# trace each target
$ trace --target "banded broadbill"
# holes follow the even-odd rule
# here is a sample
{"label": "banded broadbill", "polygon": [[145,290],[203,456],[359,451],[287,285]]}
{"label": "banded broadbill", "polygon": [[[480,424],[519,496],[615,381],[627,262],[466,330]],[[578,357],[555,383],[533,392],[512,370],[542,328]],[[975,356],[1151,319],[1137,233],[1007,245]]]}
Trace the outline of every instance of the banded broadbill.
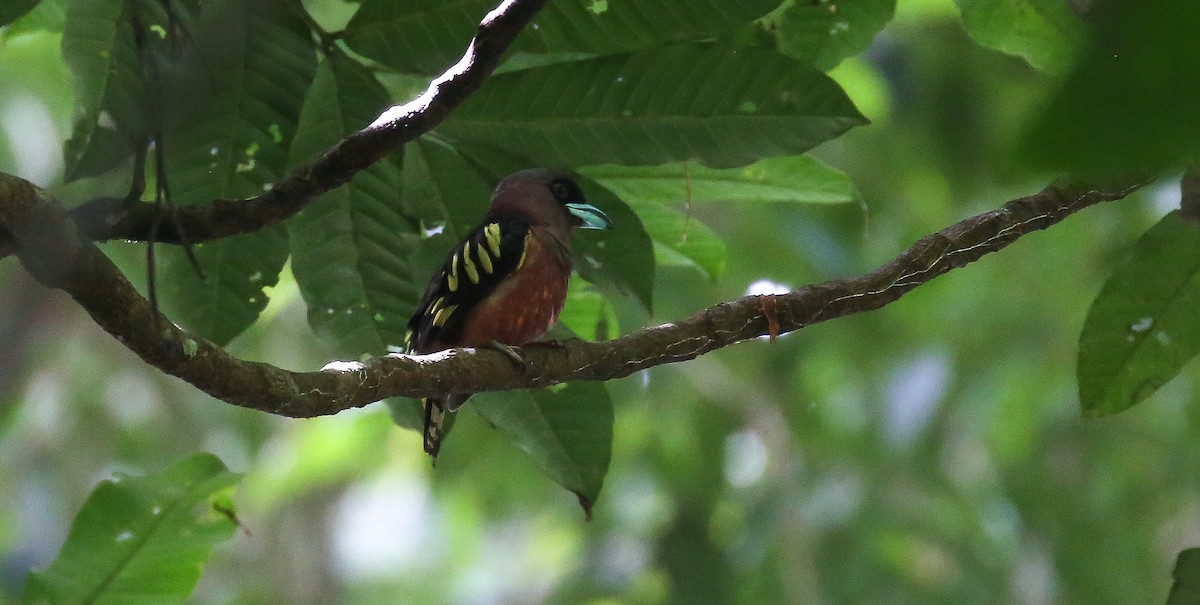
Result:
{"label": "banded broadbill", "polygon": [[[578,185],[564,172],[540,168],[520,171],[499,182],[482,222],[451,250],[440,269],[434,274],[407,327],[406,350],[411,353],[425,354],[456,347],[499,347],[523,345],[543,336],[555,323],[563,307],[572,266],[569,242],[571,228],[608,229],[612,224],[602,211],[587,203]],[[445,413],[457,411],[470,394],[452,394],[441,397],[424,399],[424,450],[436,458],[440,448]]]}

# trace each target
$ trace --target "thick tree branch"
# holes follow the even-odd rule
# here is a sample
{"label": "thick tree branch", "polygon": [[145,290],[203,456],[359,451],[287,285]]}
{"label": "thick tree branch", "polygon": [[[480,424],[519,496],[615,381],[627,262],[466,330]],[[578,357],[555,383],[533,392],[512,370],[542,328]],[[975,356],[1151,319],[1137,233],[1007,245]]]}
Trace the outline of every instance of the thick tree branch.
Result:
{"label": "thick tree branch", "polygon": [[783,295],[748,296],[707,308],[682,321],[643,329],[609,342],[568,341],[560,347],[528,345],[520,349],[532,370],[522,375],[504,354],[488,350],[457,349],[426,356],[391,355],[362,362],[335,362],[318,372],[292,372],[267,364],[238,360],[212,343],[183,331],[155,312],[112,263],[78,229],[58,204],[24,180],[0,174],[0,223],[19,243],[18,257],[29,272],[44,284],[67,291],[101,326],[148,363],[230,403],[284,416],[307,417],[332,414],[391,396],[420,396],[546,386],[567,381],[613,379],[658,365],[688,360],[719,348],[776,331],[783,333],[845,315],[878,309],[936,277],[1003,248],[1025,234],[1045,228],[1088,206],[1125,197],[1142,183],[1100,189],[1057,183],[1034,195],[1011,201],[1000,208],[965,220],[922,239],[888,263],[862,276],[807,286]]}
{"label": "thick tree branch", "polygon": [[[177,239],[182,232],[192,244],[260,230],[279,223],[294,215],[318,196],[347,183],[355,174],[434,128],[484,83],[499,64],[503,55],[521,31],[546,4],[547,0],[505,0],[481,21],[477,33],[460,60],[432,82],[422,94],[408,103],[389,108],[369,126],[349,136],[312,163],[300,167],[261,196],[246,200],[223,199],[177,209],[179,229],[158,229],[155,241],[171,244],[183,244]],[[96,241],[119,239],[144,241],[149,239],[159,211],[154,204],[129,205],[120,198],[104,198],[91,201],[69,212],[87,238]],[[0,258],[14,253],[14,240],[0,232]]]}

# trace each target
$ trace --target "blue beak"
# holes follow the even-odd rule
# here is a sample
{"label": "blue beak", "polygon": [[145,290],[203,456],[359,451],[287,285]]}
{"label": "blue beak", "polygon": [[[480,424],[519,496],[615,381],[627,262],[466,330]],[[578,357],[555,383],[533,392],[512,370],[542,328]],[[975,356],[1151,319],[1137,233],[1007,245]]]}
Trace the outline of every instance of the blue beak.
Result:
{"label": "blue beak", "polygon": [[591,204],[579,202],[572,202],[565,205],[571,215],[580,221],[576,226],[586,229],[612,229],[612,223],[605,213]]}

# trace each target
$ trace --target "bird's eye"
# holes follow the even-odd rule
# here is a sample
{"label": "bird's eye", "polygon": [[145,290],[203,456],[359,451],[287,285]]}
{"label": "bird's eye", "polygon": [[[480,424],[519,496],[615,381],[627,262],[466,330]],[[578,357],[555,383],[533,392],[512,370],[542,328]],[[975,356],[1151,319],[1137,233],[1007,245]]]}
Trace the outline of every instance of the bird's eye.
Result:
{"label": "bird's eye", "polygon": [[559,202],[568,202],[570,197],[570,187],[563,180],[553,180],[549,186],[552,193]]}

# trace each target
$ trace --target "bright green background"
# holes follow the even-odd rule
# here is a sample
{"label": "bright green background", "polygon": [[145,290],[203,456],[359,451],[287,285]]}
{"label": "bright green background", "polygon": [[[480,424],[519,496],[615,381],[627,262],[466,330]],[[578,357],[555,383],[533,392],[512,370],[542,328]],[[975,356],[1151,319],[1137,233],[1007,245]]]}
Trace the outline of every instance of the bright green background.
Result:
{"label": "bright green background", "polygon": [[[685,364],[655,369],[608,384],[615,411],[613,459],[591,523],[584,523],[574,496],[546,480],[518,449],[470,412],[463,415],[434,471],[413,432],[395,429],[383,405],[316,420],[283,420],[223,404],[151,369],[92,324],[66,297],[34,284],[11,259],[0,264],[0,482],[0,604],[15,602],[28,569],[50,563],[93,485],[116,471],[154,472],[195,449],[215,452],[233,471],[246,473],[234,498],[245,529],[215,550],[191,603],[1053,603],[1163,603],[1175,554],[1199,543],[1197,481],[1200,476],[1194,364],[1138,407],[1107,419],[1083,420],[1075,381],[1079,336],[1093,300],[1130,246],[1178,201],[1168,177],[1128,200],[1097,207],[926,286],[881,311],[822,324],[778,340],[748,342]],[[817,58],[872,122],[818,148],[813,155],[851,175],[861,204],[799,204],[772,198],[739,205],[696,199],[690,214],[724,242],[726,257],[719,268],[707,247],[693,263],[660,250],[652,317],[630,299],[615,309],[622,330],[672,320],[743,293],[762,279],[792,287],[865,272],[929,232],[1039,189],[1054,176],[1014,162],[1032,124],[1053,120],[1039,135],[1058,144],[1072,126],[1039,109],[1070,113],[1055,77],[979,43],[1012,52],[1014,42],[970,2],[931,1],[900,0],[895,20],[862,56],[859,41],[819,48],[796,43],[788,54]],[[25,176],[71,202],[124,189],[119,177],[63,186],[61,145],[72,125],[71,87],[55,35],[34,33],[9,37],[0,48],[0,170]],[[261,320],[229,345],[235,355],[308,371],[335,358],[342,343],[314,336],[298,287],[286,268]],[[1071,60],[1059,54],[1078,34],[1042,27],[1027,58],[1058,75]],[[1171,128],[1169,113],[1128,111],[1126,132],[1146,118],[1159,130]],[[142,248],[113,243],[105,248],[136,272]],[[1043,165],[1088,165],[1090,155],[1059,152]],[[311,2],[315,15],[345,11],[342,4]],[[1086,87],[1094,66],[1087,62],[1072,84]]]}

